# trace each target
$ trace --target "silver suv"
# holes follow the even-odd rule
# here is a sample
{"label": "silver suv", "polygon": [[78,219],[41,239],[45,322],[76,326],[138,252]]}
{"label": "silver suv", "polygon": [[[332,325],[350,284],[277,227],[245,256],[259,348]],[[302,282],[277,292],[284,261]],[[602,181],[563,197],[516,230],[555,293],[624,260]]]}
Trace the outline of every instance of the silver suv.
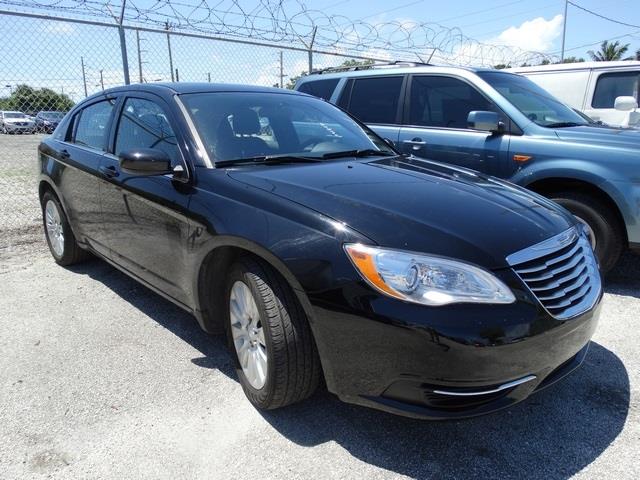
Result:
{"label": "silver suv", "polygon": [[35,133],[36,129],[35,121],[22,112],[16,111],[0,111],[0,132],[5,134],[12,133]]}

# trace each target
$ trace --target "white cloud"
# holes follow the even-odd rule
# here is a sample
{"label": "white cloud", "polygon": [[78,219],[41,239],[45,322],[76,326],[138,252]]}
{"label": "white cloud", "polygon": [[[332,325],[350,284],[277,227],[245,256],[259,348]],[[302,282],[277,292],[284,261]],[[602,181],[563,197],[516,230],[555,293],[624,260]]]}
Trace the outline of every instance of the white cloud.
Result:
{"label": "white cloud", "polygon": [[51,22],[43,29],[48,33],[60,35],[72,35],[75,31],[74,27],[69,23],[60,22],[56,20],[55,22]]}
{"label": "white cloud", "polygon": [[560,36],[562,30],[563,16],[559,14],[548,21],[541,17],[526,21],[517,27],[513,26],[504,31],[498,36],[483,43],[499,45],[505,45],[510,47],[528,51],[547,52],[553,45],[553,41]]}

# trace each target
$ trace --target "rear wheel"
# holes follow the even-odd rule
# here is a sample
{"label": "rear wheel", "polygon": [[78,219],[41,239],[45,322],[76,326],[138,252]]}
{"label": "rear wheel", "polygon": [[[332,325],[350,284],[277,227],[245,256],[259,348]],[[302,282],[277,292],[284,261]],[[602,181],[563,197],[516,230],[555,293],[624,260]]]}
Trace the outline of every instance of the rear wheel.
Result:
{"label": "rear wheel", "polygon": [[303,310],[288,284],[272,268],[260,261],[245,256],[232,266],[227,285],[228,312],[226,325],[230,347],[236,358],[236,370],[245,394],[254,406],[261,409],[275,409],[306,399],[316,390],[320,377],[320,363],[310,328]]}
{"label": "rear wheel", "polygon": [[615,214],[603,203],[589,195],[572,192],[562,192],[551,195],[551,199],[563,206],[573,214],[579,222],[585,225],[590,236],[591,243],[599,262],[601,271],[605,273],[609,271],[615,266],[625,247],[625,239],[623,227]]}
{"label": "rear wheel", "polygon": [[42,197],[41,201],[45,234],[50,251],[56,262],[61,265],[66,266],[77,263],[89,257],[89,253],[80,248],[71,229],[67,218],[57,198],[51,192],[47,191]]}

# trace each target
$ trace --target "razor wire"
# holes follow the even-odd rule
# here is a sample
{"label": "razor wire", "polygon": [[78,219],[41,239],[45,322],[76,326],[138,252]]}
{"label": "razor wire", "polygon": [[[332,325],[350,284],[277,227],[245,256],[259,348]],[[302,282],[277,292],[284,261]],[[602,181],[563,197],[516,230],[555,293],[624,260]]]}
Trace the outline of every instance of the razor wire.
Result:
{"label": "razor wire", "polygon": [[387,21],[376,23],[350,19],[340,15],[331,15],[318,9],[309,8],[302,0],[279,1],[269,0],[255,0],[251,2],[234,0],[0,0],[1,6],[22,11],[55,13],[72,18],[81,18],[117,22],[121,20],[129,26],[152,27],[179,32],[186,32],[240,39],[249,39],[281,45],[297,45],[353,55],[367,55],[385,58],[460,65],[492,66],[500,64],[536,64],[545,61],[555,61],[555,57],[542,52],[526,51],[512,46],[483,43],[466,35],[457,27],[447,27],[433,22],[399,21]]}

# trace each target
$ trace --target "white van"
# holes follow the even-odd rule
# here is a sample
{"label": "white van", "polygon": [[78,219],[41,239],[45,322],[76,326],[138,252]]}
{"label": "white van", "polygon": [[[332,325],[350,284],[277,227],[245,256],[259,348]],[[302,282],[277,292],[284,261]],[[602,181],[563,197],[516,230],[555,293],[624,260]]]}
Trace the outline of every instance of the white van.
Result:
{"label": "white van", "polygon": [[598,120],[610,125],[628,127],[632,126],[640,128],[640,112],[638,106],[640,83],[640,61],[617,61],[613,62],[587,62],[533,66],[507,69],[512,72],[524,75],[572,107],[583,112],[594,120]]}

